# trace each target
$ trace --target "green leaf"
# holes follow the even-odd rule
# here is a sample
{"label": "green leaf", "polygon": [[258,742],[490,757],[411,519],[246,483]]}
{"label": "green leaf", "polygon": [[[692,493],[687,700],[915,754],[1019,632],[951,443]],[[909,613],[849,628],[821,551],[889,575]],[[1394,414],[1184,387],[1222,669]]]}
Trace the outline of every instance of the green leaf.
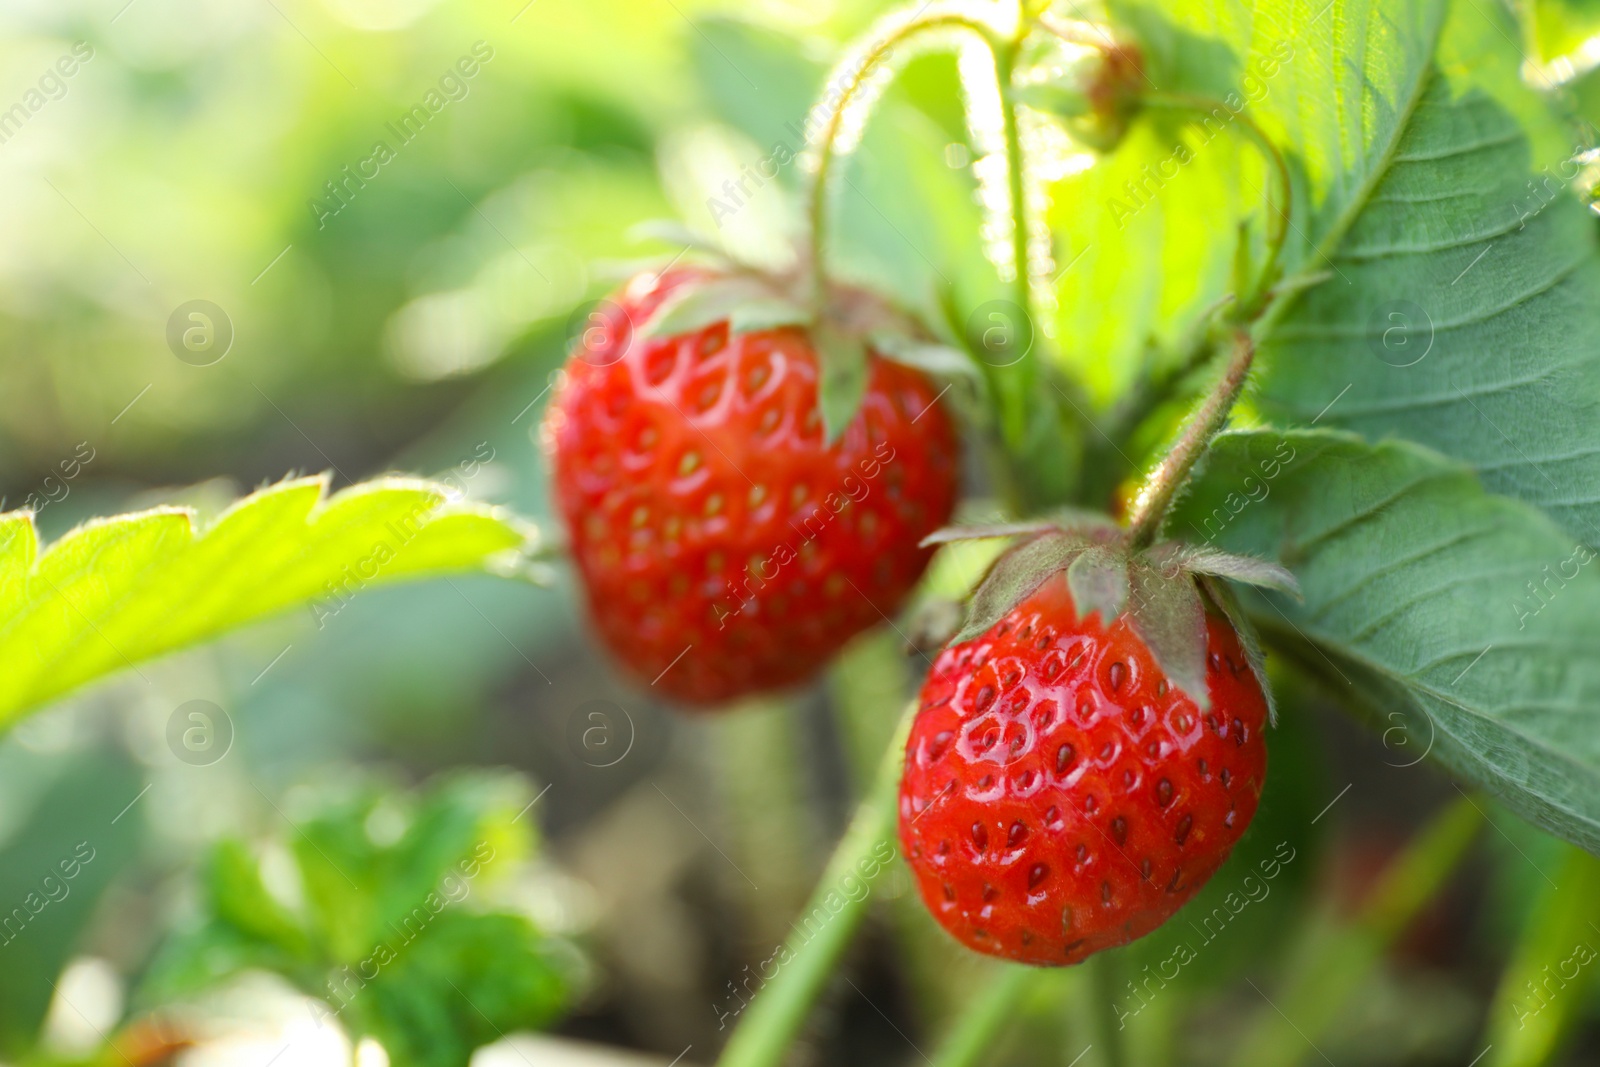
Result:
{"label": "green leaf", "polygon": [[[1295,571],[1304,592],[1304,604],[1251,591],[1242,598],[1273,646],[1388,733],[1404,732],[1406,761],[1426,750],[1464,780],[1478,784],[1536,825],[1591,850],[1600,848],[1600,661],[1591,654],[1600,638],[1600,569],[1590,565],[1597,555],[1531,506],[1488,494],[1465,466],[1403,441],[1367,444],[1352,435],[1321,431],[1226,433],[1217,439],[1204,472],[1173,518],[1173,528],[1209,533],[1232,550],[1276,558]],[[1278,464],[1268,495],[1236,511],[1229,506],[1246,477],[1258,477],[1269,458]]]}
{"label": "green leaf", "polygon": [[716,323],[728,320],[743,307],[758,301],[772,300],[772,294],[769,288],[750,275],[726,275],[676,289],[637,331],[637,335],[644,338],[672,336],[701,330]]}
{"label": "green leaf", "polygon": [[394,1062],[432,1067],[465,1067],[472,1051],[511,1030],[546,1026],[568,1002],[575,962],[561,943],[548,937],[523,915],[496,907],[490,887],[534,849],[534,821],[524,817],[535,797],[524,778],[502,773],[470,772],[446,776],[414,794],[392,793],[375,779],[337,780],[304,795],[293,815],[294,829],[275,844],[291,856],[304,904],[291,911],[269,893],[256,855],[235,841],[215,847],[202,888],[202,916],[165,945],[140,994],[146,1003],[203,992],[249,968],[275,972],[318,1001],[357,1038],[368,1034],[382,1041]]}
{"label": "green leaf", "polygon": [[1298,584],[1292,573],[1281,565],[1254,557],[1224,552],[1209,546],[1174,544],[1170,553],[1160,553],[1161,545],[1151,552],[1152,559],[1158,559],[1163,570],[1174,568],[1197,574],[1213,576],[1299,596]]}
{"label": "green leaf", "polygon": [[812,313],[799,304],[789,300],[773,298],[764,298],[749,301],[735,308],[729,318],[729,331],[733,334],[762,331],[781,327],[809,325],[813,319]]}
{"label": "green leaf", "polygon": [[856,415],[864,398],[868,381],[867,347],[864,340],[852,333],[832,327],[824,320],[812,331],[820,365],[819,402],[823,417],[826,444],[835,443]]}
{"label": "green leaf", "polygon": [[922,340],[883,330],[868,338],[872,348],[885,358],[921,370],[930,375],[982,384],[984,380],[968,353],[952,345]]}
{"label": "green leaf", "polygon": [[1035,522],[1001,523],[978,525],[956,525],[944,527],[928,535],[919,542],[920,547],[967,541],[1040,534],[1059,529],[1053,522],[1040,521]]}
{"label": "green leaf", "polygon": [[232,927],[246,939],[257,941],[283,953],[287,958],[310,958],[311,948],[299,920],[270,894],[263,883],[258,863],[245,844],[237,840],[225,839],[216,845],[211,855],[207,875],[207,896],[214,902],[219,923]]}
{"label": "green leaf", "polygon": [[1209,690],[1206,679],[1206,626],[1204,609],[1193,577],[1185,572],[1167,576],[1143,558],[1137,558],[1125,569],[1132,603],[1130,618],[1133,626],[1149,648],[1161,669],[1175,685],[1196,702],[1201,711],[1210,711]]}
{"label": "green leaf", "polygon": [[1496,990],[1485,1039],[1493,1050],[1485,1067],[1537,1067],[1554,1062],[1565,1041],[1585,1018],[1600,965],[1600,860],[1577,849],[1568,849],[1562,867],[1528,912],[1526,927]]}
{"label": "green leaf", "polygon": [[378,972],[378,978],[351,1000],[347,1021],[356,1032],[376,1036],[395,1063],[421,1067],[465,1067],[473,1050],[514,1031],[544,1028],[558,1016],[568,1000],[566,965],[532,924],[520,915],[475,914],[452,910],[441,913],[416,941],[399,952],[395,963]]}
{"label": "green leaf", "polygon": [[1287,418],[1347,427],[1373,439],[1397,433],[1469,462],[1490,490],[1537,503],[1588,543],[1600,543],[1600,424],[1592,414],[1600,399],[1600,267],[1592,221],[1564,185],[1575,143],[1519,78],[1520,55],[1504,35],[1515,31],[1493,14],[1499,7],[1457,4],[1441,41],[1438,64],[1417,79],[1406,121],[1384,145],[1385,161],[1319,244],[1338,276],[1306,292],[1272,323],[1262,339],[1264,408]]}
{"label": "green leaf", "polygon": [[382,478],[326,497],[326,476],[286,480],[239,501],[202,532],[196,530],[192,512],[170,507],[98,520],[74,529],[41,553],[31,512],[0,513],[0,726],[8,725],[28,710],[100,676],[220,634],[300,604],[309,604],[320,624],[367,587],[431,573],[494,569],[528,543],[532,531],[494,509],[450,500],[444,487],[410,479]]}
{"label": "green leaf", "polygon": [[114,877],[136,855],[144,824],[137,809],[125,810],[140,792],[138,771],[118,752],[91,751],[73,759],[37,800],[35,817],[24,821],[0,848],[0,955],[0,1050],[9,1060],[34,1045],[51,1000],[53,982],[76,951],[101,898]]}
{"label": "green leaf", "polygon": [[1130,592],[1129,559],[1121,548],[1105,545],[1095,545],[1075,558],[1068,569],[1067,578],[1079,618],[1098,613],[1103,626],[1109,626],[1125,607]]}
{"label": "green leaf", "polygon": [[973,594],[965,623],[952,642],[959,643],[981,635],[997,623],[1023,599],[1040,587],[1043,582],[1069,564],[1077,554],[1090,547],[1091,541],[1079,535],[1060,532],[1046,532],[1023,543],[999,558]]}
{"label": "green leaf", "polygon": [[[1344,427],[1373,440],[1403,436],[1473,465],[1488,489],[1538,504],[1576,535],[1600,544],[1600,326],[1600,270],[1594,223],[1567,188],[1579,137],[1522,78],[1517,28],[1500,4],[1419,0],[1390,5],[1347,0],[1276,5],[1266,21],[1242,0],[1200,5],[1164,0],[1152,6],[1118,2],[1112,6],[1150,53],[1151,77],[1166,90],[1236,97],[1286,154],[1298,185],[1282,295],[1258,326],[1260,407],[1278,422]],[[1188,211],[1167,239],[1232,250],[1237,219],[1217,185],[1228,164],[1242,168],[1244,213],[1259,209],[1261,186],[1241,137],[1205,134],[1191,125],[1185,134],[1194,162],[1166,167],[1127,225],[1130,238]],[[1086,260],[1089,271],[1114,265],[1114,279],[1140,278],[1167,302],[1175,259],[1128,240],[1115,265]],[[1155,118],[1141,124],[1148,143],[1123,164],[1123,172],[1170,157],[1174,137]],[[1095,236],[1108,244],[1116,231],[1103,224]]]}

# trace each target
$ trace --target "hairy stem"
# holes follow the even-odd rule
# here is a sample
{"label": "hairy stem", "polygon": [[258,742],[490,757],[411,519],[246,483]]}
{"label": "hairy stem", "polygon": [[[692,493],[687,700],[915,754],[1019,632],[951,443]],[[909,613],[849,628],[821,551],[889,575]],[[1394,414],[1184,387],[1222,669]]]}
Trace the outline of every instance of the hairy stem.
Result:
{"label": "hairy stem", "polygon": [[[1027,179],[1017,104],[1012,77],[1021,37],[1002,48],[993,48],[1002,120],[1002,129],[1006,158],[1013,268],[1013,299],[1020,321],[1014,325],[1013,335],[1019,338],[1024,329],[1031,343],[1037,340],[1041,326],[1035,312],[1030,264],[1031,225],[1027,200]],[[1021,449],[1028,430],[1028,414],[1036,376],[1031,353],[1026,353],[1014,362],[997,368],[991,376],[1001,408],[1001,426],[1013,453]]]}
{"label": "hairy stem", "polygon": [[1243,329],[1234,333],[1234,353],[1219,382],[1184,427],[1176,442],[1147,480],[1136,501],[1130,518],[1131,542],[1135,548],[1148,547],[1155,539],[1177,493],[1212,440],[1223,428],[1248,378],[1255,351],[1253,339]]}
{"label": "hairy stem", "polygon": [[879,766],[869,794],[861,802],[787,942],[777,955],[777,972],[745,1009],[718,1062],[718,1067],[774,1067],[779,1064],[867,913],[871,888],[897,861],[896,808],[905,742],[916,706],[909,705]]}
{"label": "hairy stem", "polygon": [[926,32],[959,27],[976,33],[991,49],[995,47],[992,28],[977,19],[957,13],[936,12],[925,16],[911,18],[883,33],[829,79],[830,94],[837,97],[826,110],[826,117],[817,146],[807,214],[811,248],[810,252],[811,298],[820,305],[826,290],[825,252],[828,223],[828,198],[830,173],[837,156],[837,143],[849,110],[868,82],[895,48]]}

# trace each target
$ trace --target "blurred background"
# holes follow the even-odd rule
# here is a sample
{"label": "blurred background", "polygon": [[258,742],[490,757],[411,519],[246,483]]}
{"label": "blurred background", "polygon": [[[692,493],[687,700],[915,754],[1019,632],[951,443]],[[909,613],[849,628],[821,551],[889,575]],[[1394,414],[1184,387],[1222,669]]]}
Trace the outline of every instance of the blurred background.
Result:
{"label": "blurred background", "polygon": [[[790,257],[806,110],[840,45],[888,5],[772,0],[3,0],[0,20],[0,478],[5,508],[33,507],[47,539],[92,516],[174,502],[212,515],[236,495],[295,472],[331,472],[337,487],[390,470],[426,475],[548,523],[537,428],[552,377],[592,304],[641,260],[671,260],[684,246],[634,227],[675,216],[761,263]],[[48,902],[0,952],[0,1061],[19,1063],[381,1064],[497,1063],[712,1063],[751,973],[783,941],[923,665],[893,629],[864,635],[818,686],[716,718],[685,718],[623,682],[590,643],[564,573],[548,590],[478,576],[363,593],[330,618],[299,613],[76,694],[0,739],[0,909],[44,889]],[[1373,894],[1397,848],[1461,794],[1420,759],[1429,739],[1358,727],[1307,692],[1286,691],[1262,815],[1218,887],[1225,893],[1270,855],[1295,857],[1193,968],[1129,1024],[1153,1062],[1224,1063],[1261,1021],[1250,981],[1265,982],[1307,938],[1352,930],[1376,939],[1326,1035],[1281,1062],[1468,1064],[1511,946],[1548,910],[1555,872],[1591,862],[1492,808],[1463,869],[1383,923]],[[913,60],[853,163],[839,223],[841,267],[916,306],[976,307],[999,292],[987,259],[954,59]],[[918,1063],[989,971],[932,926],[898,871],[801,1044],[804,1063]],[[1065,356],[1104,405],[1126,384],[1147,334],[1175,330],[1225,277],[1230,251],[1222,242],[1155,293],[1090,275],[1060,286],[1054,330],[1090,339]],[[993,1063],[1077,1064],[1086,1044],[1067,975],[1017,1010]],[[405,932],[365,928],[382,903],[432,892],[450,899],[397,964],[365,988],[341,975]],[[1576,1064],[1600,1058],[1590,967],[1559,1009]],[[928,590],[958,596],[986,561],[971,546],[940,557]],[[1196,187],[1238,206],[1221,156],[1196,166]],[[1160,935],[1121,955],[1130,979],[1173,952]],[[1050,173],[1069,186],[1089,158],[1062,147]],[[1063,257],[1072,254],[1072,213],[1057,202]]]}

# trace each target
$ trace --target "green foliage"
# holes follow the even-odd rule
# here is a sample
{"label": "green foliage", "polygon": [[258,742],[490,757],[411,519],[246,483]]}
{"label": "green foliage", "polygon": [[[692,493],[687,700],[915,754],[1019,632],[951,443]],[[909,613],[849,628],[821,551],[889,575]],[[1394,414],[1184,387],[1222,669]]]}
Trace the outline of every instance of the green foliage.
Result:
{"label": "green foliage", "polygon": [[[1538,503],[1586,541],[1600,542],[1600,513],[1593,487],[1600,479],[1600,441],[1591,411],[1600,401],[1600,266],[1593,227],[1568,189],[1578,137],[1520,77],[1515,26],[1497,5],[1422,0],[1405,4],[1282,4],[1266,32],[1245,4],[1117,3],[1112,7],[1145,47],[1158,85],[1241,104],[1281,147],[1297,174],[1296,216],[1285,258],[1292,275],[1259,329],[1261,407],[1287,423],[1343,426],[1373,439],[1401,435],[1473,464],[1489,489]],[[1136,328],[1168,337],[1229,285],[1221,261],[1232,248],[1234,222],[1260,210],[1262,182],[1226,108],[1206,126],[1175,127],[1155,116],[1114,157],[1067,186],[1074,218],[1061,220],[1069,235],[1094,245],[1085,272],[1067,275],[1062,302],[1072,336]],[[1177,177],[1129,189],[1124,183],[1168,159],[1191,161],[1158,170]],[[1143,334],[1115,343],[1131,356]],[[1100,291],[1110,285],[1127,288],[1115,298]]]}
{"label": "green foliage", "polygon": [[448,500],[444,487],[396,478],[379,479],[326,497],[326,477],[287,480],[242,499],[203,531],[197,531],[191,511],[163,508],[86,523],[41,551],[31,511],[0,514],[0,599],[6,615],[0,625],[0,726],[8,725],[24,712],[100,676],[223,633],[305,602],[323,619],[368,586],[438,572],[484,569],[513,558],[530,533],[495,510]]}
{"label": "green foliage", "polygon": [[1569,848],[1553,882],[1546,884],[1528,912],[1525,928],[1496,991],[1486,1038],[1493,1050],[1486,1062],[1489,1067],[1540,1067],[1553,1061],[1586,1012],[1600,967],[1600,934],[1594,925],[1600,921],[1600,860],[1575,848]]}
{"label": "green foliage", "polygon": [[1257,432],[1219,437],[1206,470],[1174,519],[1174,532],[1280,560],[1298,576],[1306,602],[1246,594],[1255,619],[1271,642],[1345,704],[1369,710],[1386,741],[1408,740],[1406,761],[1424,750],[1537,824],[1587,848],[1600,848],[1600,663],[1588,654],[1600,614],[1600,573],[1588,566],[1596,555],[1531,506],[1485,492],[1467,467],[1401,441],[1369,445],[1350,435],[1327,431]]}
{"label": "green foliage", "polygon": [[370,782],[323,792],[310,815],[295,818],[296,832],[270,845],[292,856],[293,892],[269,890],[259,848],[227,839],[212,849],[202,887],[202,916],[166,946],[146,981],[142,995],[155,1003],[205,992],[247,970],[271,971],[327,1005],[319,1020],[336,1019],[353,1037],[374,1036],[398,1067],[464,1067],[473,1049],[516,1029],[539,1028],[554,1019],[566,1004],[575,975],[564,951],[525,916],[493,903],[493,887],[534,851],[534,820],[525,817],[532,795],[522,779],[506,775],[470,772],[444,779],[411,797]]}
{"label": "green foliage", "polygon": [[143,819],[126,808],[140,794],[138,771],[118,752],[91,750],[68,761],[34,800],[32,818],[0,846],[0,1052],[9,1058],[22,1054],[36,1039],[54,993],[52,984],[75,951],[103,893],[134,856],[142,836]]}

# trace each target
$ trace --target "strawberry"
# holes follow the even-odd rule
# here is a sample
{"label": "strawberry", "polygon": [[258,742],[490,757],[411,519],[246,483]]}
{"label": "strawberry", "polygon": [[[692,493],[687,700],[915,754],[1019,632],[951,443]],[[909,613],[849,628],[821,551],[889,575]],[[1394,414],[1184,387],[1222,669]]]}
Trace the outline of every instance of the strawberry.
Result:
{"label": "strawberry", "polygon": [[1068,965],[1151,932],[1180,908],[1219,868],[1254,816],[1266,769],[1264,734],[1270,711],[1253,634],[1236,631],[1237,605],[1217,574],[1278,586],[1293,580],[1270,564],[1167,544],[1132,554],[1111,527],[1096,527],[1088,536],[1057,530],[1042,532],[1001,558],[974,598],[975,618],[933,664],[908,741],[900,799],[900,838],[928,908],[945,929],[971,949],[1034,965]]}
{"label": "strawberry", "polygon": [[[949,518],[958,486],[958,447],[951,421],[937,402],[940,390],[924,374],[859,345],[860,399],[834,441],[827,440],[819,391],[823,373],[813,329],[747,275],[730,277],[698,267],[637,276],[606,304],[601,327],[588,332],[570,360],[545,422],[544,439],[553,461],[554,496],[597,630],[612,652],[638,678],[684,703],[706,705],[799,682],[813,673],[856,633],[893,615],[931,557],[917,542]],[[759,317],[761,328],[739,328],[739,315]],[[854,293],[852,306],[878,306]]]}

